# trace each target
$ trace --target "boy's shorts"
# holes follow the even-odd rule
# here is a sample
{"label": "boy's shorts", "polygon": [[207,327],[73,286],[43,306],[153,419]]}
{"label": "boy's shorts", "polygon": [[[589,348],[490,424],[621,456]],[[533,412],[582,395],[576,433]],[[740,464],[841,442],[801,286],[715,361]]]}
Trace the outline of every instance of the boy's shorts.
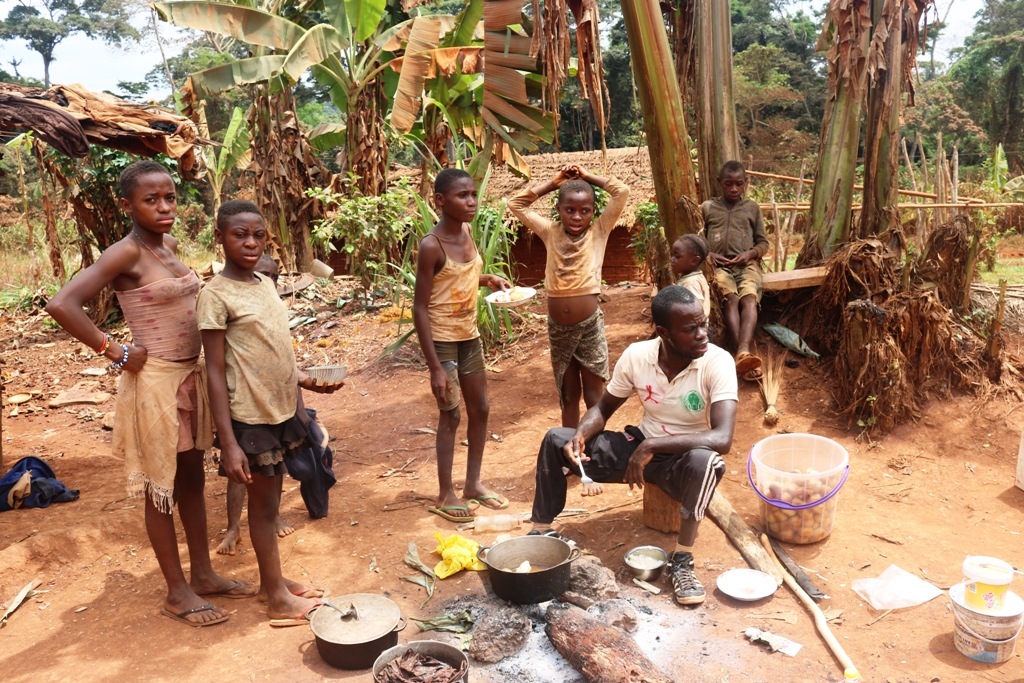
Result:
{"label": "boy's shorts", "polygon": [[481,341],[479,337],[474,339],[455,342],[434,341],[434,346],[437,356],[447,374],[449,382],[449,390],[446,394],[444,401],[438,401],[438,407],[443,413],[453,410],[459,406],[461,399],[460,378],[484,372],[485,367]]}
{"label": "boy's shorts", "polygon": [[716,282],[724,295],[733,294],[740,298],[752,294],[759,303],[762,297],[763,277],[759,262],[755,260],[743,266],[721,267],[716,267],[715,272]]}

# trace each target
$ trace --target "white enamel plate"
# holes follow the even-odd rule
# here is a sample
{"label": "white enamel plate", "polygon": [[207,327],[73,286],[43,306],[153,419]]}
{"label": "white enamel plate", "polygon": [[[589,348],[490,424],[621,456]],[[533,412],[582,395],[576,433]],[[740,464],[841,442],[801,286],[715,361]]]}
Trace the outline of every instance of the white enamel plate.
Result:
{"label": "white enamel plate", "polygon": [[775,579],[766,573],[748,568],[740,568],[726,571],[717,578],[717,586],[723,593],[735,599],[743,601],[756,601],[772,595],[778,588]]}

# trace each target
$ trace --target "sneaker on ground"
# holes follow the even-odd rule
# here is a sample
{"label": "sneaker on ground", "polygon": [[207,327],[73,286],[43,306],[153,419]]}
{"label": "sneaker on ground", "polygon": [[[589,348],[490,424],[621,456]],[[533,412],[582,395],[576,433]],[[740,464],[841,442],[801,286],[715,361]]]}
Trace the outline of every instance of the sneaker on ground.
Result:
{"label": "sneaker on ground", "polygon": [[538,530],[531,530],[525,535],[530,536],[543,536],[555,538],[562,540],[567,540],[560,536],[554,529],[550,529],[542,532]]}
{"label": "sneaker on ground", "polygon": [[672,554],[669,565],[669,571],[676,599],[678,603],[685,605],[696,605],[704,602],[706,595],[705,589],[696,577],[694,570],[694,560],[692,554],[688,552],[677,551]]}

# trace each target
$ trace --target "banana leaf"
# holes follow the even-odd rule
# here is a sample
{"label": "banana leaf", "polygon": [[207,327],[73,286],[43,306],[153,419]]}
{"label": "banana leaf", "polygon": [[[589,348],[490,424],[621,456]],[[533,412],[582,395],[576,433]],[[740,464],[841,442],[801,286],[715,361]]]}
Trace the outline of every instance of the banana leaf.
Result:
{"label": "banana leaf", "polygon": [[274,14],[238,5],[192,0],[173,2],[156,2],[153,6],[161,19],[182,28],[205,31],[231,37],[249,44],[285,50],[290,50],[306,31],[297,24]]}
{"label": "banana leaf", "polygon": [[270,56],[255,57],[239,60],[191,74],[189,78],[194,95],[198,100],[238,86],[267,82],[273,80],[284,64],[286,56],[280,55],[268,55]]}

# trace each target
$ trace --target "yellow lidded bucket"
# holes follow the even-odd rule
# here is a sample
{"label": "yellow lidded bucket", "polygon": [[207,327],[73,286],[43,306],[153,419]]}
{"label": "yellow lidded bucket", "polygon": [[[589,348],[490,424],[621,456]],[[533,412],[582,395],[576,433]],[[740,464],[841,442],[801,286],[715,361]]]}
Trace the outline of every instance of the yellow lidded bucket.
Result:
{"label": "yellow lidded bucket", "polygon": [[996,558],[984,556],[969,556],[963,561],[964,588],[964,601],[966,606],[979,612],[991,614],[999,611],[1004,607],[1009,584],[1015,574],[1012,565]]}

